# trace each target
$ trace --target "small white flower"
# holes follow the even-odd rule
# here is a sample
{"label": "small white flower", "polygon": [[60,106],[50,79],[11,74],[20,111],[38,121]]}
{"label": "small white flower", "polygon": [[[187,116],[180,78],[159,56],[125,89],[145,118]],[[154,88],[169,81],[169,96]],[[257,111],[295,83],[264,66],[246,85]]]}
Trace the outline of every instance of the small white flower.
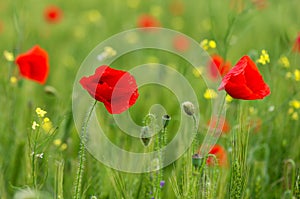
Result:
{"label": "small white flower", "polygon": [[268,110],[269,112],[273,112],[275,110],[275,106],[270,106]]}
{"label": "small white flower", "polygon": [[36,157],[42,159],[44,154],[45,153],[39,153],[41,154],[36,154]]}
{"label": "small white flower", "polygon": [[32,129],[35,130],[37,129],[35,128],[39,126],[39,124],[35,121],[33,121],[32,125]]}

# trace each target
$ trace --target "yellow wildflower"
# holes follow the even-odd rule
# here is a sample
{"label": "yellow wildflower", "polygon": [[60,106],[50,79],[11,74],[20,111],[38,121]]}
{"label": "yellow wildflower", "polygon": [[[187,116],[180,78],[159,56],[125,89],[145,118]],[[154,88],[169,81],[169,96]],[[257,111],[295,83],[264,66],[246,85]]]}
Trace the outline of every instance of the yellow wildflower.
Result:
{"label": "yellow wildflower", "polygon": [[291,117],[292,117],[293,120],[298,120],[299,118],[298,113],[296,112],[294,112]]}
{"label": "yellow wildflower", "polygon": [[36,107],[36,112],[38,116],[38,117],[43,118],[47,112],[38,107],[37,109]]}
{"label": "yellow wildflower", "polygon": [[287,72],[285,76],[288,80],[289,79],[292,77],[292,73],[291,72]]}
{"label": "yellow wildflower", "polygon": [[292,114],[294,111],[294,109],[293,108],[289,108],[288,110],[288,114]]}
{"label": "yellow wildflower", "polygon": [[17,83],[18,79],[14,76],[13,76],[11,77],[10,78],[10,83],[14,85]]}
{"label": "yellow wildflower", "polygon": [[125,37],[127,42],[131,44],[137,43],[137,42],[139,38],[137,34],[138,33],[133,32],[129,32],[127,33],[126,33]]}
{"label": "yellow wildflower", "polygon": [[203,73],[203,67],[196,67],[198,68],[193,68],[193,75],[196,77],[200,77]]}
{"label": "yellow wildflower", "polygon": [[296,81],[300,81],[300,70],[296,69],[294,72],[294,76]]}
{"label": "yellow wildflower", "polygon": [[55,139],[53,142],[54,145],[56,146],[60,146],[62,142],[61,139]]}
{"label": "yellow wildflower", "polygon": [[100,21],[102,17],[102,16],[98,10],[91,10],[87,12],[87,17],[90,22],[95,23]]}
{"label": "yellow wildflower", "polygon": [[268,64],[266,63],[270,63],[270,59],[268,54],[266,50],[262,50],[260,57],[257,61],[257,62],[262,64],[263,65]]}
{"label": "yellow wildflower", "polygon": [[139,6],[140,0],[127,0],[127,3],[128,7],[133,8],[137,8]]}
{"label": "yellow wildflower", "polygon": [[43,122],[42,127],[46,132],[50,132],[50,131],[53,127],[52,123],[48,117],[44,118]]}
{"label": "yellow wildflower", "polygon": [[215,41],[213,40],[204,39],[204,41],[203,39],[200,43],[200,46],[205,50],[212,49],[216,48],[217,45]]}
{"label": "yellow wildflower", "polygon": [[68,144],[65,143],[61,144],[60,149],[62,151],[66,150],[67,149],[67,145]]}
{"label": "yellow wildflower", "polygon": [[279,65],[280,63],[283,67],[288,68],[290,67],[290,63],[288,58],[285,56],[281,56],[279,60]]}
{"label": "yellow wildflower", "polygon": [[202,40],[202,42],[201,40],[200,45],[204,50],[208,50],[208,46],[209,48],[208,44],[208,40],[206,39]]}
{"label": "yellow wildflower", "polygon": [[14,57],[13,53],[12,53],[8,51],[6,49],[3,53],[4,56],[7,61],[14,61]]}
{"label": "yellow wildflower", "polygon": [[214,40],[210,40],[208,44],[210,48],[214,49],[215,47],[216,49],[216,42]]}
{"label": "yellow wildflower", "polygon": [[39,124],[35,121],[33,121],[32,125],[32,129],[35,130],[37,129],[35,128],[39,126]]}
{"label": "yellow wildflower", "polygon": [[300,107],[300,101],[296,100],[291,100],[293,101],[290,101],[289,105],[296,109],[299,109]]}
{"label": "yellow wildflower", "polygon": [[163,12],[161,7],[159,6],[152,6],[150,9],[150,11],[151,15],[156,17],[160,17],[161,13]]}
{"label": "yellow wildflower", "polygon": [[112,57],[116,55],[117,53],[112,47],[108,46],[107,46],[105,47],[104,48],[104,52],[107,57]]}
{"label": "yellow wildflower", "polygon": [[257,109],[255,109],[255,108],[251,106],[250,108],[249,106],[249,113],[252,114],[256,114],[257,113]]}
{"label": "yellow wildflower", "polygon": [[229,102],[228,103],[232,101],[233,99],[230,95],[226,95],[225,100],[227,101],[225,102]]}
{"label": "yellow wildflower", "polygon": [[204,94],[204,98],[207,99],[214,99],[219,95],[212,89],[207,89]]}

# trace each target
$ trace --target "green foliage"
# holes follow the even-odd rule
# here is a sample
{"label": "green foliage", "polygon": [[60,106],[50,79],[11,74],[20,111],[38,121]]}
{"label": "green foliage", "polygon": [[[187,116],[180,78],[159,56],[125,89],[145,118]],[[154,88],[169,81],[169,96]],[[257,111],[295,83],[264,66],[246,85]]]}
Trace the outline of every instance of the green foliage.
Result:
{"label": "green foliage", "polygon": [[[94,198],[102,199],[115,198],[152,198],[152,190],[157,190],[157,198],[279,198],[300,198],[300,174],[299,170],[300,158],[300,135],[300,109],[290,104],[292,100],[300,100],[300,87],[294,76],[294,70],[300,70],[300,54],[292,50],[300,25],[299,0],[284,1],[276,0],[269,0],[265,9],[258,9],[252,1],[233,0],[229,1],[183,0],[148,1],[136,0],[122,0],[100,1],[95,0],[75,1],[51,1],[19,0],[17,1],[0,1],[0,122],[0,198]],[[193,67],[182,58],[168,52],[145,49],[124,55],[112,63],[114,67],[124,70],[128,70],[140,64],[156,62],[171,66],[186,77],[191,83],[199,98],[201,121],[200,126],[196,133],[196,142],[176,161],[162,170],[155,172],[140,174],[123,173],[109,168],[101,163],[85,151],[82,140],[73,123],[71,99],[74,80],[81,63],[94,47],[112,35],[136,27],[137,18],[144,13],[155,15],[163,27],[177,30],[188,35],[199,43],[205,39],[214,40],[217,45],[216,49],[209,49],[208,54],[219,54],[234,65],[241,56],[248,54],[257,60],[262,49],[267,49],[271,62],[266,65],[258,64],[258,68],[271,89],[272,94],[262,101],[245,101],[234,100],[226,105],[227,114],[226,118],[231,126],[230,132],[221,136],[217,143],[226,148],[228,164],[224,166],[208,166],[204,156],[200,167],[195,168],[192,163],[192,157],[197,151],[202,142],[210,116],[210,101],[204,98],[205,83],[193,74]],[[101,104],[97,108],[99,122],[107,124],[106,136],[115,144],[127,150],[135,152],[158,150],[172,141],[180,125],[181,106],[172,92],[157,85],[139,87],[140,98],[130,112],[132,118],[137,124],[146,126],[144,119],[152,105],[158,103],[162,104],[172,119],[160,135],[152,137],[145,147],[141,141],[123,134]],[[50,62],[50,74],[46,85],[40,85],[22,78],[15,63],[2,56],[4,51],[8,51],[15,57],[31,48],[36,43],[48,51]],[[44,8],[51,4],[59,6],[63,12],[62,20],[55,24],[48,24],[43,17]],[[42,126],[44,121],[38,117],[35,111],[37,107],[44,109],[53,124],[50,131],[44,130]],[[288,57],[290,67],[284,67],[279,61],[282,56]],[[34,121],[41,125],[35,130],[31,129]],[[165,180],[165,185],[160,189],[159,182]],[[12,77],[17,77],[17,82],[10,81]],[[184,134],[195,129],[191,126]],[[179,10],[182,3],[183,8],[182,15]]]}

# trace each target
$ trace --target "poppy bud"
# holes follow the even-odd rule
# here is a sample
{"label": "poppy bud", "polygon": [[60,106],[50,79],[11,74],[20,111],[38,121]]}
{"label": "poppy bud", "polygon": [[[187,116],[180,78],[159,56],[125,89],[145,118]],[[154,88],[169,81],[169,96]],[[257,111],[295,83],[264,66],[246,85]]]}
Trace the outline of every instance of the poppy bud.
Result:
{"label": "poppy bud", "polygon": [[192,116],[194,115],[195,111],[195,109],[194,104],[188,101],[184,102],[183,101],[182,106],[184,111],[187,115]]}
{"label": "poppy bud", "polygon": [[142,142],[145,147],[146,147],[150,144],[151,140],[151,132],[149,127],[148,126],[144,126],[143,128],[142,126],[141,133],[140,137]]}
{"label": "poppy bud", "polygon": [[57,92],[55,88],[51,86],[45,86],[44,89],[45,93],[51,95],[56,96],[57,94]]}
{"label": "poppy bud", "polygon": [[166,128],[168,126],[169,122],[171,119],[171,117],[170,116],[166,114],[167,115],[164,115],[162,116],[163,128]]}
{"label": "poppy bud", "polygon": [[196,168],[200,167],[203,161],[203,158],[198,154],[194,154],[192,157],[192,163],[195,168]]}

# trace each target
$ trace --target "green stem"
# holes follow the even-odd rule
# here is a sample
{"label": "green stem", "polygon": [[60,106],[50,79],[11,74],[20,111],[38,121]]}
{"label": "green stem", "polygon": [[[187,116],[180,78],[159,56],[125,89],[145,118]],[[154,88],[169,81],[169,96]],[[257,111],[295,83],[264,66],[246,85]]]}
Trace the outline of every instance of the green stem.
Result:
{"label": "green stem", "polygon": [[75,193],[73,198],[76,199],[77,199],[81,198],[80,194],[81,190],[81,183],[84,170],[85,156],[85,146],[86,138],[87,126],[90,119],[93,111],[96,105],[97,101],[95,101],[90,110],[87,118],[84,124],[81,135],[81,139],[79,155],[79,166],[77,171],[75,189]]}
{"label": "green stem", "polygon": [[36,133],[35,134],[34,140],[33,143],[32,154],[31,152],[32,158],[32,183],[35,190],[37,187],[36,172],[36,164],[35,166],[36,160],[36,156],[37,144],[38,136],[39,138],[40,127],[38,127],[38,129]]}

